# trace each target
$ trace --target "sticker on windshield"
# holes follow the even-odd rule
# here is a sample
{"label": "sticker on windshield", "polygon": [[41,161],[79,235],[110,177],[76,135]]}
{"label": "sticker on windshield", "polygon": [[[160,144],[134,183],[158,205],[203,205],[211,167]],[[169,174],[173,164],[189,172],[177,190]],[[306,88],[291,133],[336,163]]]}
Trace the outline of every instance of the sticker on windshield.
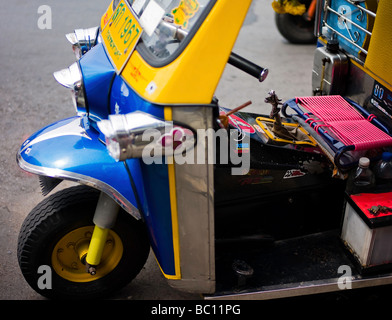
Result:
{"label": "sticker on windshield", "polygon": [[175,24],[180,26],[185,29],[187,29],[189,20],[194,16],[199,9],[200,7],[199,2],[196,0],[182,0],[179,5],[178,7],[171,11],[174,17],[174,22]]}
{"label": "sticker on windshield", "polygon": [[156,28],[160,22],[165,13],[165,10],[158,4],[155,1],[151,0],[145,9],[140,19],[140,23],[144,30],[148,35],[148,36],[152,36]]}

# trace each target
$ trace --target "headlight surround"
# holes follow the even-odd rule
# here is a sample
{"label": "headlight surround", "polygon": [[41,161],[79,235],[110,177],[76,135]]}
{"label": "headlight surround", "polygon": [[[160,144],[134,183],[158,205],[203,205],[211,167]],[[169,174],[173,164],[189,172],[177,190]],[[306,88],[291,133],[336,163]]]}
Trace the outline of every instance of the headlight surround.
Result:
{"label": "headlight surround", "polygon": [[100,38],[99,35],[99,27],[94,27],[86,29],[77,29],[72,33],[66,34],[66,37],[71,44],[75,55],[78,60],[87,52],[94,46],[96,45]]}
{"label": "headlight surround", "polygon": [[143,150],[149,143],[149,141],[144,141],[142,136],[145,131],[149,129],[157,129],[156,133],[160,135],[166,124],[165,122],[140,111],[136,111],[125,115],[110,115],[108,120],[103,120],[97,123],[99,128],[106,138],[106,145],[110,155],[117,161],[123,161],[130,158],[138,158],[142,157]]}
{"label": "headlight surround", "polygon": [[105,120],[98,122],[98,126],[101,131],[105,136],[106,146],[110,155],[117,161],[122,161],[126,159],[125,153],[127,153],[126,149],[128,144],[132,144],[132,138],[127,129],[126,128],[126,120],[124,116],[112,116],[112,115],[108,117],[111,120]]}
{"label": "headlight surround", "polygon": [[110,155],[117,161],[122,161],[132,158],[142,158],[146,160],[153,157],[170,156],[182,153],[193,148],[196,143],[196,133],[192,128],[166,121],[159,119],[149,114],[140,111],[136,111],[126,114],[110,115],[108,120],[102,120],[97,123],[98,127],[106,138],[106,145]]}
{"label": "headlight surround", "polygon": [[67,88],[71,89],[74,106],[78,114],[82,113],[83,114],[87,112],[87,105],[84,87],[83,81],[83,77],[80,68],[79,63],[75,62],[69,67],[53,73],[56,80],[62,85]]}

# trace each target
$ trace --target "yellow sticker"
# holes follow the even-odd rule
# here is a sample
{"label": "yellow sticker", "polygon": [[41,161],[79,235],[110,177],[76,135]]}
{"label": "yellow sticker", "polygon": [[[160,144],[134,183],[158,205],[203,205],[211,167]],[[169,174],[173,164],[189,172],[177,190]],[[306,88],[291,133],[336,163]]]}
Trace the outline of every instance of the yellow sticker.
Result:
{"label": "yellow sticker", "polygon": [[188,24],[189,20],[193,17],[200,7],[199,2],[196,0],[182,0],[179,5],[178,7],[171,11],[174,17],[174,23],[186,29],[188,28]]}

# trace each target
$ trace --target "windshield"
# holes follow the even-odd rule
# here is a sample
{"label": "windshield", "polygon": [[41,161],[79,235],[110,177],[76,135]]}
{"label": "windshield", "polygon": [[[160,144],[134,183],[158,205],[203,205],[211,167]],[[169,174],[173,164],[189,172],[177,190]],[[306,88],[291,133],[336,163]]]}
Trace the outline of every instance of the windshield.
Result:
{"label": "windshield", "polygon": [[163,62],[169,60],[177,54],[181,45],[187,37],[189,37],[202,21],[204,17],[204,13],[209,4],[216,1],[206,0],[128,0],[137,16],[139,17],[140,23],[143,29],[142,42],[150,55],[159,62]]}

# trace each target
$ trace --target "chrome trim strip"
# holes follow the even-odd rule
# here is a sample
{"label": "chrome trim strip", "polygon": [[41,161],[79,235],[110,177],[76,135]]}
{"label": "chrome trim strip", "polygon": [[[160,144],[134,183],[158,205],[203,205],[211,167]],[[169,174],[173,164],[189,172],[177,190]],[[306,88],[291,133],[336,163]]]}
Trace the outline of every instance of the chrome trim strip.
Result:
{"label": "chrome trim strip", "polygon": [[[209,296],[204,296],[204,299],[209,300],[263,300],[294,297],[299,296],[333,292],[337,292],[341,290],[338,286],[338,279],[326,279],[324,280],[312,281],[274,286],[265,287],[260,291],[232,293]],[[388,274],[384,276],[370,277],[365,279],[359,277],[351,280],[352,289],[357,289],[388,284],[392,284],[392,274]]]}
{"label": "chrome trim strip", "polygon": [[344,23],[347,21],[351,24],[355,26],[366,33],[371,36],[372,34],[371,32],[359,25],[352,20],[349,19],[342,14],[336,11],[330,7],[327,7],[327,11],[328,10],[332,12],[338,16],[343,19]]}
{"label": "chrome trim strip", "polygon": [[365,2],[365,0],[360,1],[346,0],[348,2],[356,6],[359,10],[363,11],[368,14],[374,17],[376,17],[376,13],[375,13],[371,11],[366,8],[362,7],[357,4],[357,2]]}
{"label": "chrome trim strip", "polygon": [[71,181],[79,183],[93,187],[106,193],[115,201],[126,211],[133,216],[137,220],[142,219],[139,210],[134,206],[122,195],[115,189],[106,183],[91,177],[80,174],[67,171],[60,169],[42,167],[30,164],[23,159],[20,154],[17,154],[17,162],[21,169],[34,174],[48,176],[53,178],[57,178]]}
{"label": "chrome trim strip", "polygon": [[[351,24],[371,37],[372,36],[372,32],[361,26],[355,22],[351,19],[347,18],[344,13],[340,13],[335,10],[331,7],[331,1],[325,1],[323,10],[324,12],[323,24],[322,25],[326,27],[330,30],[338,35],[353,45],[367,56],[368,51],[361,46],[355,43],[358,41],[353,38],[347,24]],[[342,19],[347,31],[351,38],[351,39],[345,36],[340,32],[336,29],[335,29],[327,23],[328,17],[330,13],[334,14],[339,18],[337,19]],[[358,8],[350,13],[361,11],[361,15],[365,14],[374,18],[376,18],[376,13],[373,12],[365,8],[360,6],[354,1],[346,0],[346,2]],[[321,30],[317,30],[319,34],[322,34]]]}

